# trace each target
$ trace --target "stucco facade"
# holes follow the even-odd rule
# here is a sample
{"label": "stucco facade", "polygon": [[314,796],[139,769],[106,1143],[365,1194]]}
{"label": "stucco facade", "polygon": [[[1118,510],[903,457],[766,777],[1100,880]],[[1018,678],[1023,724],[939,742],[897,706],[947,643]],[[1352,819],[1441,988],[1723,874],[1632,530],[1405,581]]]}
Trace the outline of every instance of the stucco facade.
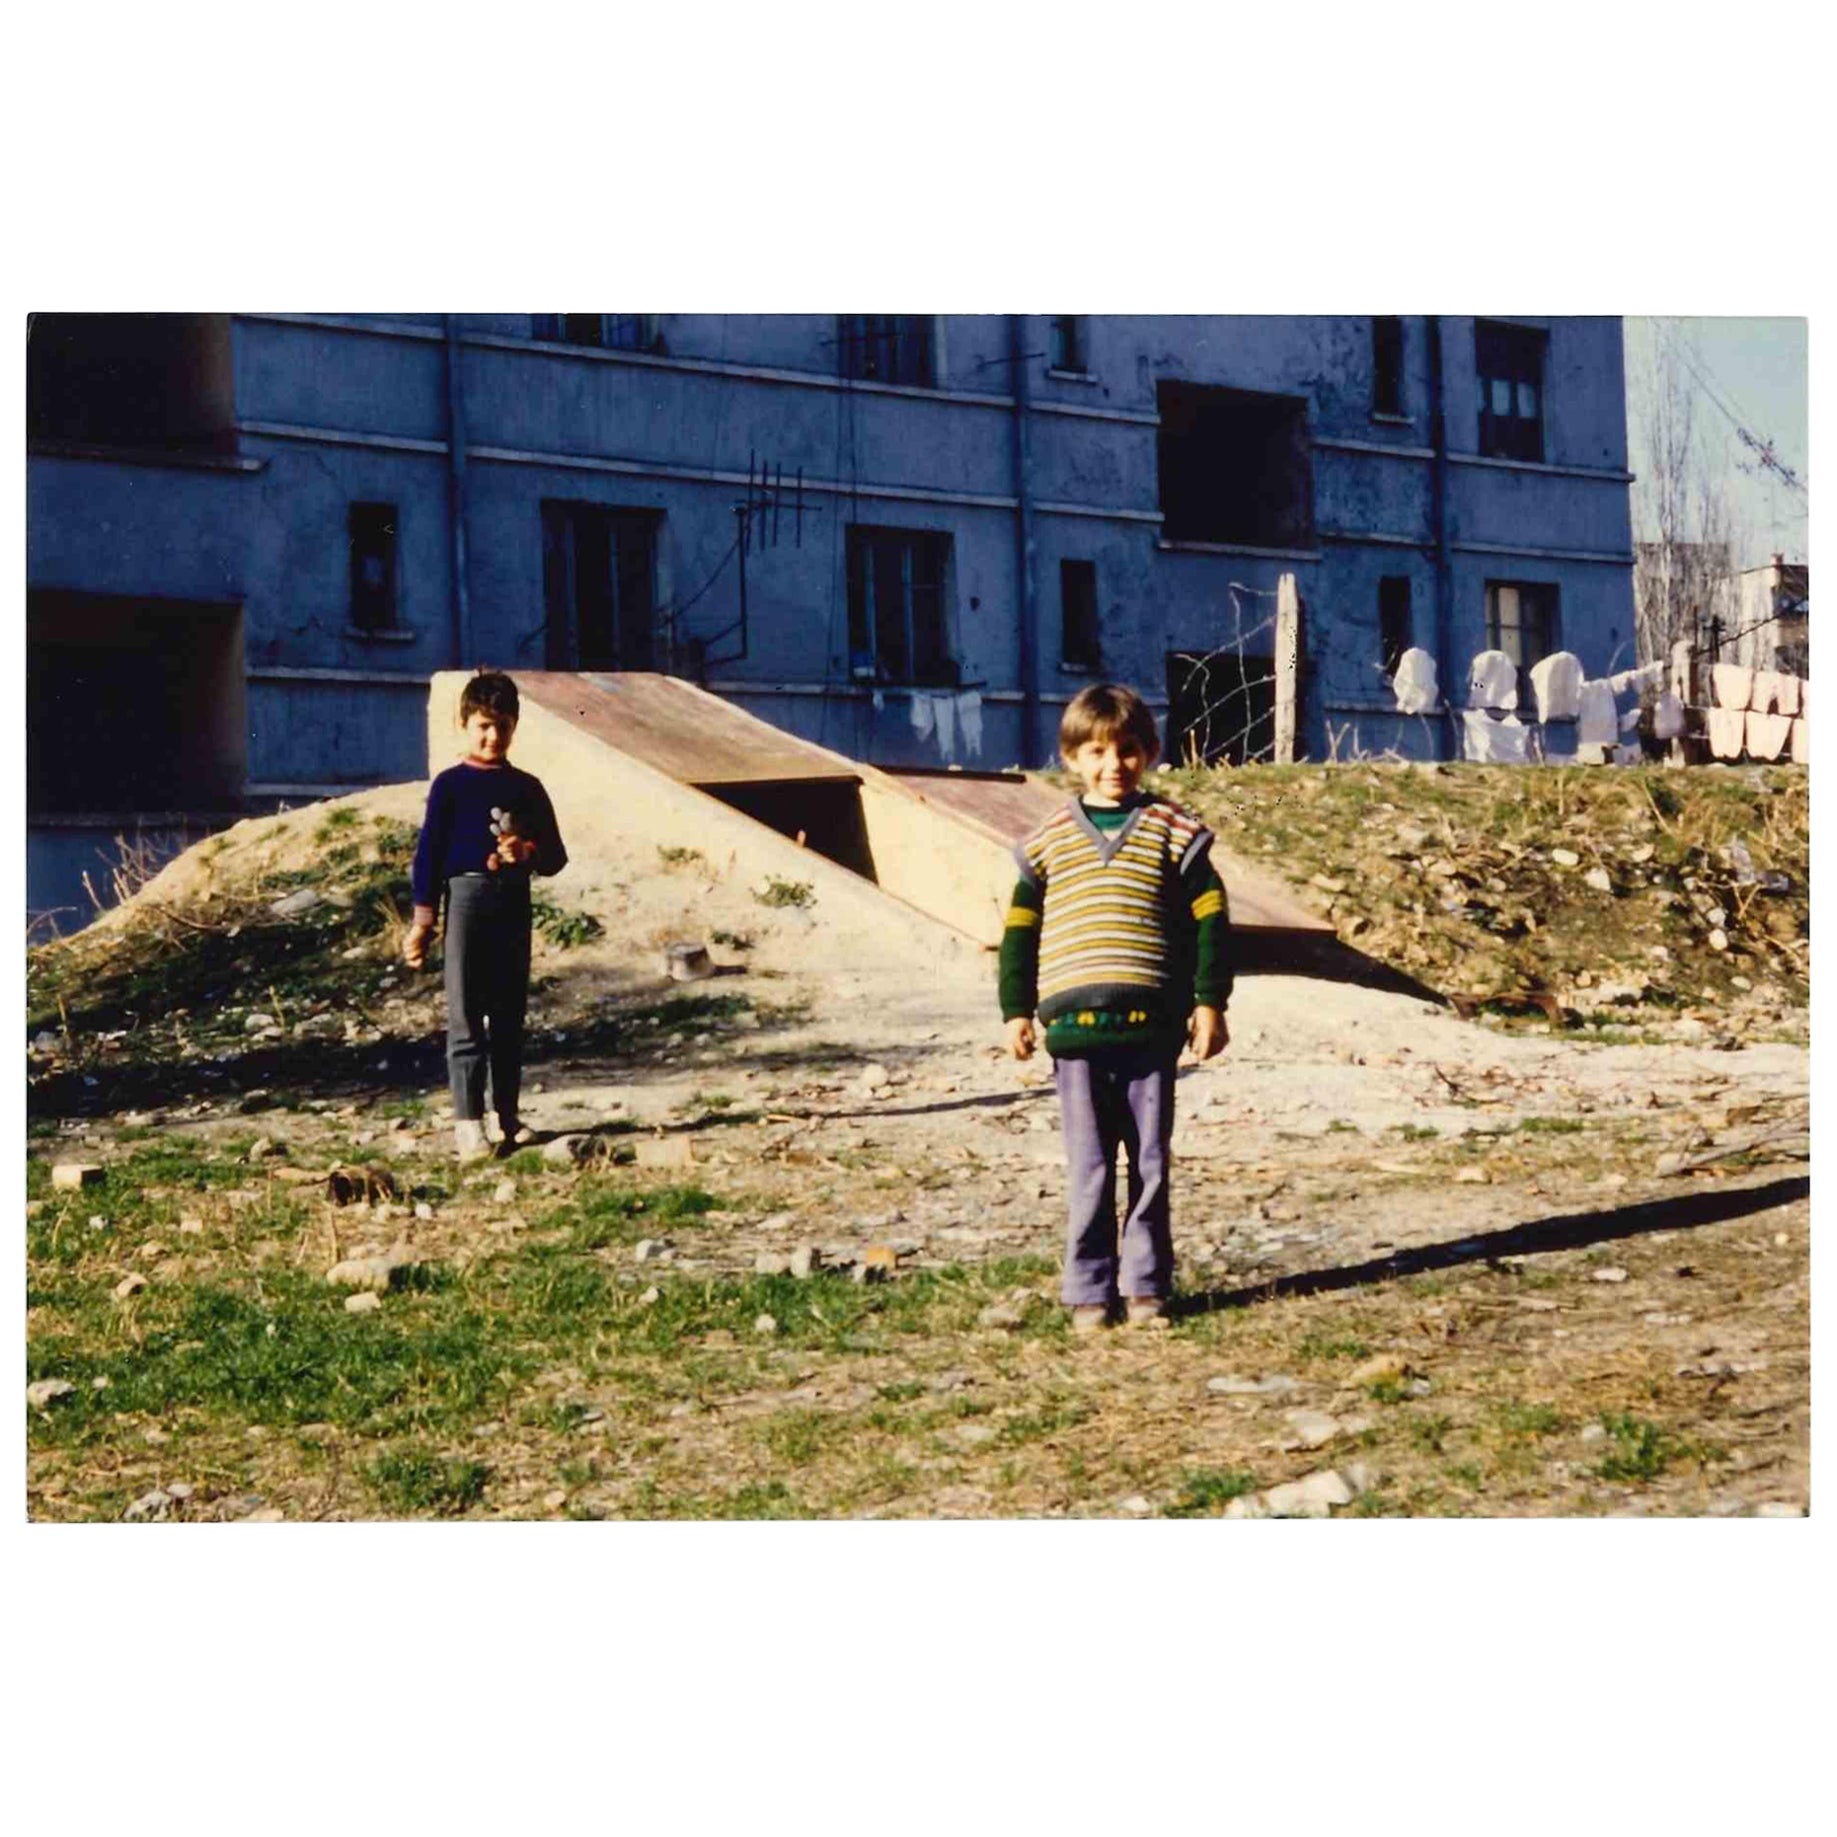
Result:
{"label": "stucco facade", "polygon": [[[806,738],[881,764],[1037,765],[1050,755],[1060,707],[1092,671],[1137,684],[1165,711],[1190,656],[1223,652],[1263,689],[1277,579],[1292,571],[1305,605],[1301,746],[1450,754],[1446,721],[1396,718],[1385,691],[1381,601],[1457,680],[1488,639],[1488,583],[1528,583],[1554,608],[1536,642],[1575,650],[1592,674],[1629,653],[1633,622],[1621,328],[1617,318],[1517,319],[1477,334],[1472,318],[959,316],[872,321],[827,315],[549,315],[197,316],[184,337],[125,358],[182,376],[181,402],[121,431],[57,408],[95,386],[89,369],[33,414],[28,472],[30,644],[42,658],[28,740],[71,718],[89,677],[68,644],[72,604],[99,648],[127,641],[142,605],[196,613],[205,676],[237,657],[244,691],[227,745],[239,765],[174,784],[164,809],[188,812],[422,775],[428,675],[455,666],[673,668]],[[1501,397],[1539,457],[1509,457],[1481,402],[1501,339],[1533,367]],[[358,611],[354,546],[366,515],[388,531],[370,564],[388,577]],[[74,767],[42,774],[31,815],[71,824]],[[108,817],[149,808],[125,764]],[[136,740],[157,750],[162,724],[149,716]]]}

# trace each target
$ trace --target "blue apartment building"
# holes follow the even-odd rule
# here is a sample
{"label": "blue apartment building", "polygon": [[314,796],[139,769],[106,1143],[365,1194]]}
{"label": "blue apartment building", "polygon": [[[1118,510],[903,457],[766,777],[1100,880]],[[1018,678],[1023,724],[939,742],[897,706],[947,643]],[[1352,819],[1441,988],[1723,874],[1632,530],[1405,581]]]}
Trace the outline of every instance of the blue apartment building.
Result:
{"label": "blue apartment building", "polygon": [[1095,676],[1134,682],[1167,723],[1170,753],[1244,761],[1273,746],[1273,613],[1279,577],[1294,575],[1303,607],[1300,749],[1454,756],[1459,738],[1446,716],[1397,717],[1386,673],[1407,645],[1428,649],[1457,693],[1473,652],[1502,647],[1526,667],[1554,648],[1574,650],[1592,675],[1632,662],[1633,590],[1621,321],[1613,317],[504,314],[40,315],[28,338],[28,908],[82,921],[81,871],[119,833],[169,844],[254,810],[427,774],[427,677],[453,667],[668,671],[690,677],[780,727],[879,765],[994,768],[1049,760],[1062,704]]}

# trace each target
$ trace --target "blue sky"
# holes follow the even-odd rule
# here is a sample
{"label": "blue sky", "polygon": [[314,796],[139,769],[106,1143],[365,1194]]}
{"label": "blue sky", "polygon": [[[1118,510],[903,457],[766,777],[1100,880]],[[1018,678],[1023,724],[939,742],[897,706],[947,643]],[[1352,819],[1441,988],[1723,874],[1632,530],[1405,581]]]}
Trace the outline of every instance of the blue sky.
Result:
{"label": "blue sky", "polygon": [[[1791,559],[1807,559],[1809,537],[1808,499],[1759,466],[1737,434],[1730,416],[1758,439],[1771,442],[1778,458],[1808,487],[1808,322],[1802,318],[1716,317],[1626,317],[1626,368],[1629,390],[1629,464],[1636,475],[1647,472],[1637,409],[1638,382],[1651,352],[1670,341],[1694,362],[1704,381],[1687,378],[1696,396],[1697,427],[1713,463],[1726,479],[1743,534],[1742,553],[1745,565],[1755,565],[1777,550]],[[1638,535],[1640,485],[1634,484],[1634,516]]]}

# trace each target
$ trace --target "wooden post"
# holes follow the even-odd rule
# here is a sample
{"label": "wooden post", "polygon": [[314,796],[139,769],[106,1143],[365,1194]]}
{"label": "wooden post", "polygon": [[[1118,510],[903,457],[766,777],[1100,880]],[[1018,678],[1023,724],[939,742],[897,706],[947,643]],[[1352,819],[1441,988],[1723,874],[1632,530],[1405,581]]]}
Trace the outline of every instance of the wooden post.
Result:
{"label": "wooden post", "polygon": [[1279,577],[1274,647],[1275,657],[1274,761],[1278,764],[1293,764],[1296,759],[1297,712],[1301,631],[1301,610],[1295,574],[1286,572]]}

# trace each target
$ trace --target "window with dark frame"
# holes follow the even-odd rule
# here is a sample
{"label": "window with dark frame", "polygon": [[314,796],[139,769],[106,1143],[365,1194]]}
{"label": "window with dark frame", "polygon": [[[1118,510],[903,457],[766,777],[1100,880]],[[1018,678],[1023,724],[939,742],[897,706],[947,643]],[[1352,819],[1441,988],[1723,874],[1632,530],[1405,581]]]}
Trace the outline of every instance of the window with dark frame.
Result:
{"label": "window with dark frame", "polygon": [[654,670],[664,649],[658,627],[656,600],[656,556],[662,511],[546,498],[540,502],[545,606],[543,667],[552,670]]}
{"label": "window with dark frame", "polygon": [[1379,580],[1379,615],[1381,666],[1385,677],[1395,677],[1403,653],[1413,644],[1411,592],[1411,579],[1407,576],[1385,576]]}
{"label": "window with dark frame", "polygon": [[351,625],[364,633],[397,629],[398,507],[392,503],[354,502],[349,507],[347,525],[349,553]]}
{"label": "window with dark frame", "polygon": [[1530,670],[1540,661],[1562,647],[1558,588],[1552,583],[1486,582],[1486,648],[1501,651],[1517,666],[1519,706],[1528,706],[1531,701]]}
{"label": "window with dark frame", "polygon": [[1372,413],[1380,415],[1403,416],[1403,360],[1404,352],[1403,319],[1396,316],[1374,316],[1371,321],[1373,364]]}
{"label": "window with dark frame", "polygon": [[945,611],[945,588],[951,539],[948,534],[853,525],[847,530],[848,626],[851,677],[864,682],[954,687],[960,680],[959,665],[951,654]]}
{"label": "window with dark frame", "polygon": [[1479,390],[1479,451],[1486,456],[1541,462],[1544,458],[1543,405],[1547,335],[1543,330],[1478,319],[1475,323],[1476,366]]}
{"label": "window with dark frame", "polygon": [[1098,614],[1096,569],[1094,561],[1083,559],[1063,559],[1060,565],[1062,634],[1061,639],[1061,664],[1065,669],[1094,674],[1101,670],[1101,645]]}
{"label": "window with dark frame", "polygon": [[850,379],[926,387],[935,387],[934,322],[929,315],[843,315],[837,320],[841,375]]}
{"label": "window with dark frame", "polygon": [[1312,543],[1312,486],[1306,398],[1166,381],[1157,384],[1157,456],[1164,539],[1281,549],[1306,549]]}
{"label": "window with dark frame", "polygon": [[1088,374],[1087,321],[1085,315],[1053,316],[1051,324],[1050,368],[1055,371],[1075,375]]}

